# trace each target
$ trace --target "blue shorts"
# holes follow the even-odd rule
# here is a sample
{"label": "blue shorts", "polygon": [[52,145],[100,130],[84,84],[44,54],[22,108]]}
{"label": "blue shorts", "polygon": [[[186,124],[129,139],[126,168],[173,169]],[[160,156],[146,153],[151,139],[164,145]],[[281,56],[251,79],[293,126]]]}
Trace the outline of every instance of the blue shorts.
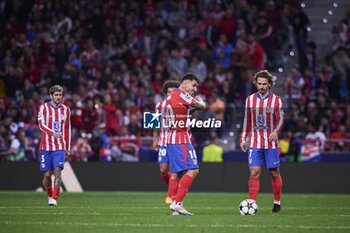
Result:
{"label": "blue shorts", "polygon": [[42,149],[40,156],[40,171],[46,171],[53,170],[55,166],[56,167],[60,167],[64,170],[65,154],[66,154],[65,150],[49,151],[43,151]]}
{"label": "blue shorts", "polygon": [[167,153],[169,158],[170,170],[171,173],[176,173],[189,170],[198,169],[198,164],[197,159],[196,152],[192,144],[168,144],[167,147]]}
{"label": "blue shorts", "polygon": [[167,152],[167,147],[165,146],[160,146],[158,153],[158,164],[162,164],[163,163],[168,164],[169,162],[169,160]]}
{"label": "blue shorts", "polygon": [[278,149],[265,149],[249,148],[248,153],[248,161],[249,167],[258,166],[264,166],[267,168],[276,168],[280,167],[280,164],[279,153]]}

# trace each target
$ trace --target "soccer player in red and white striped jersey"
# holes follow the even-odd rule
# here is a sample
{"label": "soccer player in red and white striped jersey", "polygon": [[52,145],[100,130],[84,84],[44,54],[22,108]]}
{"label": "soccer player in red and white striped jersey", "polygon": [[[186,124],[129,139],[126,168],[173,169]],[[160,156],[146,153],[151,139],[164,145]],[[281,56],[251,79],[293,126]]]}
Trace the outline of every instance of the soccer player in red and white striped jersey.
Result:
{"label": "soccer player in red and white striped jersey", "polygon": [[166,114],[169,129],[167,145],[167,151],[169,158],[171,177],[169,181],[169,185],[168,194],[172,197],[173,201],[170,206],[170,208],[173,212],[174,215],[180,214],[183,215],[193,215],[183,207],[183,200],[199,171],[196,153],[190,139],[190,132],[186,124],[190,117],[191,108],[200,109],[206,109],[206,104],[199,96],[195,97],[199,84],[199,80],[195,74],[191,73],[186,73],[183,77],[179,88],[174,90],[168,98],[167,101],[167,116]]}
{"label": "soccer player in red and white striped jersey", "polygon": [[279,212],[281,205],[280,201],[282,189],[282,180],[279,169],[280,165],[279,154],[279,146],[278,135],[282,128],[284,120],[283,117],[283,111],[281,98],[270,90],[274,84],[272,76],[267,70],[258,71],[254,76],[254,81],[258,91],[246,98],[245,107],[245,114],[240,141],[240,146],[243,152],[248,152],[248,160],[250,173],[249,184],[249,198],[256,200],[260,187],[260,177],[263,165],[267,168],[272,178],[272,189],[274,196],[274,206],[272,210],[275,213]]}
{"label": "soccer player in red and white striped jersey", "polygon": [[[54,85],[49,89],[50,101],[43,104],[40,107],[38,115],[38,123],[42,133],[40,145],[40,171],[44,171],[43,179],[42,181],[48,195],[49,205],[56,206],[58,197],[60,192],[60,187],[62,182],[61,177],[61,172],[64,168],[65,157],[70,154],[71,144],[71,115],[70,108],[62,103],[63,93],[63,88],[58,85]],[[53,171],[55,179],[53,189],[52,186],[52,182],[51,177]]]}
{"label": "soccer player in red and white striped jersey", "polygon": [[[166,148],[167,142],[168,128],[163,127],[165,123],[166,105],[166,99],[164,99],[159,101],[156,105],[156,109],[155,110],[161,114],[161,126],[159,130],[154,130],[153,135],[153,143],[152,145],[153,149],[158,150],[158,162],[160,169],[160,175],[167,185],[169,184],[170,175],[169,168],[169,160]],[[163,84],[162,91],[164,96],[168,97],[174,89],[179,86],[179,82],[174,80],[169,80]],[[169,205],[172,201],[171,197],[168,194],[164,202]]]}

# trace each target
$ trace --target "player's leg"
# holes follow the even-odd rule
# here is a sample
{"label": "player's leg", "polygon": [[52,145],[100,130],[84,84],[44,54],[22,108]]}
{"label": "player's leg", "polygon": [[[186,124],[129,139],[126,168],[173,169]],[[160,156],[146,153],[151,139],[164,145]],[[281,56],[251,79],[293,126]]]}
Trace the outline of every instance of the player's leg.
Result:
{"label": "player's leg", "polygon": [[166,147],[162,146],[159,148],[158,155],[158,162],[160,169],[160,175],[161,177],[168,186],[169,183],[170,176],[169,167],[169,160],[167,152]]}
{"label": "player's leg", "polygon": [[178,190],[175,199],[176,206],[175,209],[179,214],[186,215],[193,215],[184,208],[182,203],[192,184],[197,175],[198,175],[199,171],[196,153],[192,145],[193,144],[182,144],[178,146],[180,147],[182,156],[177,156],[181,158],[181,159],[179,167],[183,167],[181,168],[187,170],[184,174],[180,180]]}
{"label": "player's leg", "polygon": [[52,198],[53,192],[51,174],[52,176],[51,168],[52,170],[52,157],[50,153],[52,152],[48,151],[42,151],[44,150],[40,151],[40,171],[43,172],[42,183],[46,192],[47,192],[49,205],[52,204],[50,201]]}
{"label": "player's leg", "polygon": [[183,202],[183,200],[191,186],[195,178],[198,174],[199,173],[199,169],[191,169],[186,172],[180,180],[179,185],[178,191],[176,195],[175,200],[176,203]]}
{"label": "player's leg", "polygon": [[57,200],[60,193],[60,189],[62,182],[61,173],[62,175],[62,168],[60,167],[55,167],[54,170],[54,185],[53,194],[52,198],[56,200]]}
{"label": "player's leg", "polygon": [[272,180],[271,185],[272,185],[272,189],[274,197],[274,203],[279,204],[280,204],[282,189],[282,187],[283,183],[282,178],[280,174],[279,168],[273,168],[268,170],[271,176]]}
{"label": "player's leg", "polygon": [[254,166],[249,168],[250,174],[248,185],[249,187],[249,199],[251,199],[256,200],[259,192],[260,190],[260,177],[262,169],[262,167],[260,166]]}
{"label": "player's leg", "polygon": [[174,200],[178,189],[179,181],[179,180],[181,173],[177,173],[179,172],[175,164],[176,162],[176,146],[174,145],[168,145],[167,148],[167,154],[169,162],[169,167],[171,174],[169,179],[168,190],[168,196],[173,200]]}
{"label": "player's leg", "polygon": [[65,151],[61,150],[53,152],[52,151],[53,156],[54,176],[54,185],[52,198],[56,200],[57,200],[60,193],[60,189],[62,182],[62,176],[61,178],[62,171],[64,168],[65,155]]}
{"label": "player's leg", "polygon": [[160,163],[162,164],[159,164],[160,171],[160,175],[163,181],[168,185],[169,183],[170,175],[169,168],[169,164],[165,163]]}
{"label": "player's leg", "polygon": [[[170,178],[171,175],[169,171],[169,164],[165,163],[162,163],[159,165],[160,169],[160,175],[161,177],[167,185],[168,186],[169,186]],[[169,204],[173,201],[172,200],[168,193],[165,199],[165,203],[167,204]]]}
{"label": "player's leg", "polygon": [[52,196],[53,191],[52,186],[51,171],[48,171],[44,172],[43,176],[42,183],[49,198],[53,197]]}
{"label": "player's leg", "polygon": [[264,157],[261,149],[249,148],[248,153],[248,158],[249,170],[250,174],[248,183],[249,191],[249,199],[251,199],[256,200],[259,192],[260,190],[260,177],[262,169],[262,167],[264,163]]}
{"label": "player's leg", "polygon": [[[158,156],[158,162],[160,170],[160,175],[162,179],[168,186],[169,187],[170,174],[169,169],[169,157],[167,153],[167,150],[165,146],[161,146],[159,149]],[[165,199],[165,204],[169,204],[173,201],[172,200],[168,193]]]}
{"label": "player's leg", "polygon": [[272,186],[272,190],[274,197],[274,205],[272,211],[276,213],[280,212],[281,206],[281,199],[282,187],[283,183],[282,178],[280,174],[280,170],[279,168],[280,166],[279,153],[277,149],[271,149],[266,151],[266,166],[268,169],[272,179],[271,186]]}

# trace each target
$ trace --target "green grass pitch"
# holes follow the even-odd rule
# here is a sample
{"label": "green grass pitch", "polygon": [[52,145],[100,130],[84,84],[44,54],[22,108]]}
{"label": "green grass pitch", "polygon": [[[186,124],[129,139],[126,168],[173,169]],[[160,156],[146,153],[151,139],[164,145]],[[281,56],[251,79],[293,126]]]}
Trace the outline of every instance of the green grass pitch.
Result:
{"label": "green grass pitch", "polygon": [[240,216],[238,209],[239,203],[248,196],[244,193],[200,193],[190,192],[185,198],[185,207],[195,215],[193,216],[171,216],[168,205],[164,203],[165,193],[157,192],[96,192],[74,193],[62,193],[59,200],[59,206],[55,207],[47,206],[47,198],[44,193],[30,192],[9,192],[1,191],[0,196],[0,233],[7,233],[26,232],[35,233],[48,232],[52,233],[73,232],[81,233],[110,232],[164,232],[168,233],[173,232],[179,233],[186,232],[241,232],[248,233],[276,232],[281,233],[315,232],[319,233],[326,232],[334,233],[343,232],[350,232],[350,195],[312,194],[283,194],[282,211],[277,215],[271,213],[272,203],[272,193],[261,193],[258,198],[259,209],[256,216]]}

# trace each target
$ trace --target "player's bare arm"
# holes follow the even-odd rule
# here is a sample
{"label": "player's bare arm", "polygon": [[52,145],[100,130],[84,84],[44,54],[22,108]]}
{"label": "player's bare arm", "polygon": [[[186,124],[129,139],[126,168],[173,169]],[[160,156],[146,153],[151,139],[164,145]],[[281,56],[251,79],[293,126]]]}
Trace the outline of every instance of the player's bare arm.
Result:
{"label": "player's bare arm", "polygon": [[245,139],[244,141],[240,143],[240,147],[243,152],[246,152],[247,148],[247,143],[246,145]]}
{"label": "player's bare arm", "polygon": [[158,130],[154,130],[153,133],[153,137],[152,148],[153,150],[157,150],[159,149],[158,140],[159,132]]}
{"label": "player's bare arm", "polygon": [[272,132],[269,137],[269,141],[272,142],[273,141],[277,141],[278,140],[278,136],[276,132]]}

